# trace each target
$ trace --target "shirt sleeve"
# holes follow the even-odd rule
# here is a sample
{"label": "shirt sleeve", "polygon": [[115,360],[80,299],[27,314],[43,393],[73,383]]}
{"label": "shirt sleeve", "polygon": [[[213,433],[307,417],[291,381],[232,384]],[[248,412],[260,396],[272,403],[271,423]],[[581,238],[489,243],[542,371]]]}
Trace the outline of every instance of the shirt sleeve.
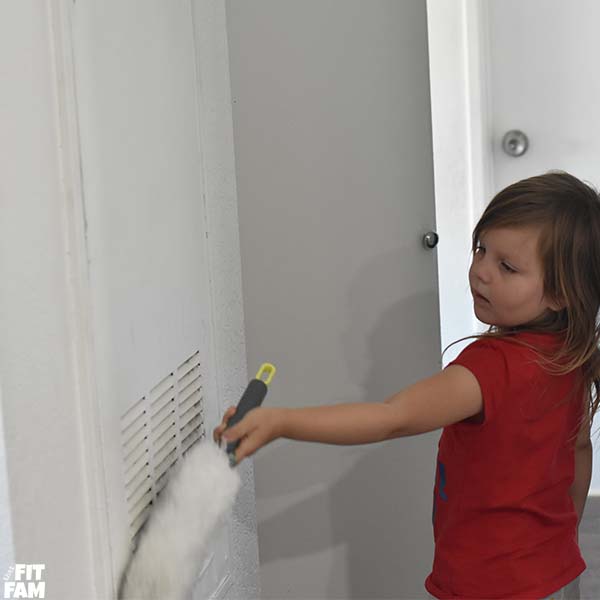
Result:
{"label": "shirt sleeve", "polygon": [[483,340],[479,339],[469,345],[453,360],[447,366],[455,364],[461,365],[471,371],[478,381],[482,394],[484,417],[480,424],[488,423],[501,408],[502,400],[505,396],[510,382],[510,374],[506,357],[501,348],[492,340]]}

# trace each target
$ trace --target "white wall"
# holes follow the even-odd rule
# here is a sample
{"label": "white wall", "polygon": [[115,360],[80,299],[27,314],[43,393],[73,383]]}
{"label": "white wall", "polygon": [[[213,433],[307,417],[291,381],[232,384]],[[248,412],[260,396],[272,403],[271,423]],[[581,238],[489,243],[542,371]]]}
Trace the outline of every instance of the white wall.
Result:
{"label": "white wall", "polygon": [[[109,548],[95,534],[106,525],[102,467],[88,459],[99,433],[83,415],[91,416],[93,363],[89,382],[81,378],[81,340],[90,341],[79,293],[85,294],[87,281],[75,264],[85,265],[94,258],[85,253],[86,210],[80,193],[77,136],[65,124],[65,111],[73,110],[68,69],[64,73],[61,52],[63,18],[73,2],[24,0],[0,4],[0,71],[3,75],[2,108],[0,115],[0,281],[0,377],[2,410],[0,416],[0,505],[0,576],[11,562],[46,563],[45,579],[48,598],[71,600],[108,598],[111,581],[107,565]],[[206,192],[197,202],[205,202],[213,299],[218,398],[224,406],[236,403],[247,382],[242,304],[239,243],[224,7],[220,0],[197,0],[196,7],[202,27],[198,50],[203,64],[200,70],[203,159]],[[258,597],[259,590],[252,464],[240,465],[244,486],[234,509],[232,533],[232,578],[227,597]],[[216,423],[205,423],[210,430]]]}
{"label": "white wall", "polygon": [[69,341],[70,309],[67,287],[64,227],[64,201],[59,166],[56,92],[48,7],[46,2],[25,1],[0,4],[0,71],[3,75],[2,106],[0,113],[0,186],[2,217],[0,221],[0,278],[3,284],[0,299],[0,359],[4,429],[15,561],[46,564],[46,585],[48,589],[73,590],[71,598],[92,597],[93,567],[89,531],[84,525],[89,520],[80,498],[87,485],[85,469],[82,463],[78,405],[76,400]]}
{"label": "white wall", "polygon": [[[442,241],[438,261],[441,321],[442,348],[460,338],[488,328],[475,317],[468,279],[468,272],[471,260],[471,233],[488,200],[492,189],[487,122],[488,99],[480,85],[482,68],[481,53],[485,40],[481,39],[477,12],[466,9],[472,0],[453,0],[449,1],[427,0],[429,58],[437,229]],[[443,356],[443,365],[450,363],[472,339],[454,344]]]}

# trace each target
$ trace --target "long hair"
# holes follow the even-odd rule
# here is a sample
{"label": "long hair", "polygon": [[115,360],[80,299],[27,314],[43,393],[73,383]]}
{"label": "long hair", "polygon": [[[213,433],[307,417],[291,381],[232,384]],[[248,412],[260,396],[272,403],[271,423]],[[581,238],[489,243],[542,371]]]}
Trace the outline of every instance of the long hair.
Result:
{"label": "long hair", "polygon": [[[600,305],[600,196],[594,187],[563,171],[551,170],[544,174],[521,180],[500,191],[487,206],[472,233],[472,252],[476,251],[480,237],[484,232],[501,227],[535,227],[541,230],[537,249],[544,272],[543,282],[545,295],[562,307],[558,312],[548,309],[534,320],[514,327],[490,326],[486,332],[461,338],[447,346],[444,352],[455,343],[470,338],[504,338],[537,350],[540,365],[553,375],[562,375],[581,368],[579,384],[572,392],[583,391],[584,408],[580,426],[586,418],[590,427],[600,402],[600,330],[598,316]],[[563,340],[562,345],[552,354],[513,337],[518,332],[557,333]]]}

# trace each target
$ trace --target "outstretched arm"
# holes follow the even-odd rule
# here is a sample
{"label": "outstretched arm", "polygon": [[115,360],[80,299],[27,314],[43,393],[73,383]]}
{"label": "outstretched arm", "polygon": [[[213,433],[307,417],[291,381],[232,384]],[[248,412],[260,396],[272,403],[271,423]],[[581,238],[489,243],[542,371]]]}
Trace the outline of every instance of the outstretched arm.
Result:
{"label": "outstretched arm", "polygon": [[[416,435],[444,427],[479,413],[482,408],[482,397],[478,381],[468,369],[459,365],[451,365],[439,373],[422,380],[379,403],[354,403],[302,408],[269,408],[261,407],[250,411],[242,421],[227,431],[223,437],[228,441],[242,440],[236,453],[237,462],[251,455],[261,447],[279,437],[297,440],[346,445],[373,443],[404,436]],[[231,414],[229,410],[222,423],[214,432],[214,440],[219,442]]]}

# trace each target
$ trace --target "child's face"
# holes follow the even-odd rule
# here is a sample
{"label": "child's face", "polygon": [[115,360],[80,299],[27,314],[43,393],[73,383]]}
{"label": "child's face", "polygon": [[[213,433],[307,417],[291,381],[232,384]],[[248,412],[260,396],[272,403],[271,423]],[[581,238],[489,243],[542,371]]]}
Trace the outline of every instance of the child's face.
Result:
{"label": "child's face", "polygon": [[[558,310],[559,307],[547,300],[543,293],[543,268],[537,252],[537,244],[540,230],[532,227],[511,228],[492,229],[483,233],[479,241],[479,246],[474,253],[469,273],[469,281],[474,301],[474,310],[477,317],[481,322],[498,326],[510,327],[520,325],[536,318],[547,309]],[[478,298],[477,293],[487,299]]]}

